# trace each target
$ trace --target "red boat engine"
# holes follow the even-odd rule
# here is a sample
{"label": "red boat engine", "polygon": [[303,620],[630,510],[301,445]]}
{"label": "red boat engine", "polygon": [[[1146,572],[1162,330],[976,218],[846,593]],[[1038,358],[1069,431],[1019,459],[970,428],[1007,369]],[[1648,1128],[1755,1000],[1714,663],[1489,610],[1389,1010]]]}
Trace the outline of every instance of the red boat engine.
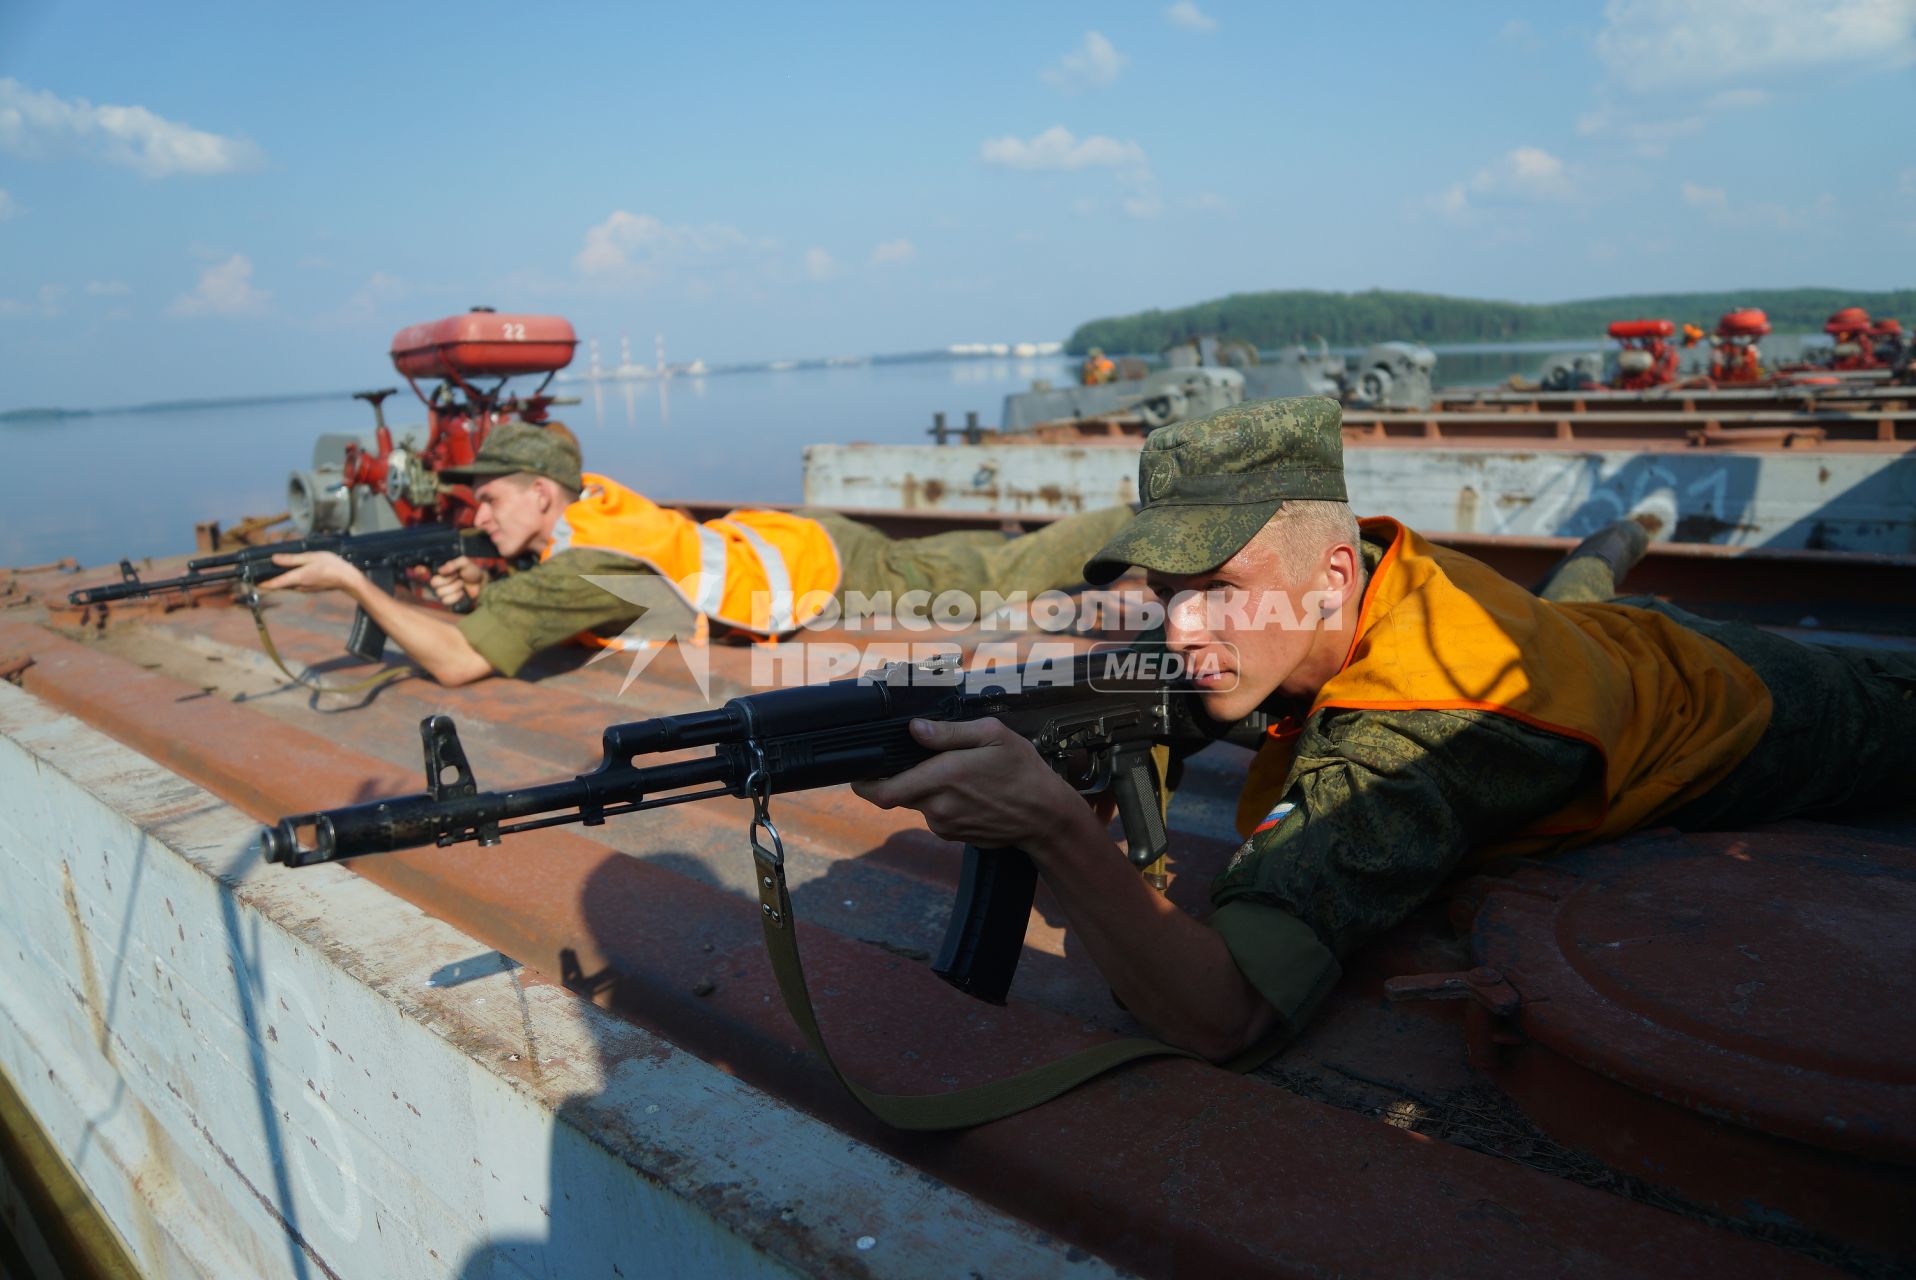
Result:
{"label": "red boat engine", "polygon": [[1758,345],[1760,339],[1772,331],[1765,312],[1755,307],[1735,308],[1724,314],[1710,340],[1713,347],[1711,377],[1718,384],[1747,384],[1761,382],[1765,377]]}
{"label": "red boat engine", "polygon": [[1823,327],[1834,343],[1829,367],[1834,370],[1857,370],[1877,367],[1877,337],[1871,318],[1863,307],[1850,306],[1833,313]]}
{"label": "red boat engine", "polygon": [[[287,494],[294,521],[303,533],[366,530],[439,521],[470,525],[474,507],[468,486],[440,483],[440,469],[471,462],[492,427],[508,421],[547,426],[549,409],[558,401],[546,391],[556,373],[570,363],[578,340],[563,317],[498,313],[488,307],[403,329],[391,341],[391,359],[428,412],[424,439],[411,432],[395,443],[382,403],[395,389],[357,393],[373,409],[376,426],[371,438],[330,435],[320,438],[312,471],[293,473]],[[506,383],[515,376],[545,375],[530,396],[504,395]],[[437,381],[429,393],[420,389],[421,379]]]}
{"label": "red boat engine", "polygon": [[1611,323],[1608,327],[1608,335],[1620,344],[1614,386],[1618,390],[1642,390],[1676,382],[1679,359],[1678,349],[1670,340],[1676,333],[1675,325],[1667,319],[1639,319]]}

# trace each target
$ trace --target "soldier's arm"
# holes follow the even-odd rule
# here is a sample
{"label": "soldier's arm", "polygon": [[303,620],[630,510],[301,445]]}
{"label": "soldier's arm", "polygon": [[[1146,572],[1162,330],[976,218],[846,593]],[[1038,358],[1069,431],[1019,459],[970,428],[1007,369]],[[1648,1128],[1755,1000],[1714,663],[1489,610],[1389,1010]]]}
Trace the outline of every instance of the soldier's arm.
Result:
{"label": "soldier's arm", "polygon": [[[568,549],[528,569],[488,583],[471,611],[459,620],[458,629],[471,648],[501,674],[513,677],[535,654],[587,632],[614,634],[646,613],[646,609],[593,581],[637,574],[652,576],[652,569],[627,557],[589,549]],[[656,593],[669,600],[669,590]]]}
{"label": "soldier's arm", "polygon": [[438,682],[448,685],[466,685],[493,673],[493,667],[442,614],[398,600],[379,588],[357,567],[329,551],[275,555],[277,564],[292,566],[291,570],[261,584],[263,589],[312,591],[336,589],[348,595],[391,640]]}
{"label": "soldier's arm", "polygon": [[1407,917],[1442,887],[1473,848],[1494,844],[1577,798],[1585,787],[1601,780],[1601,758],[1592,747],[1487,712],[1473,711],[1338,712],[1313,722],[1299,742],[1289,789],[1236,853],[1212,890],[1218,909],[1210,919],[1241,970],[1293,1029],[1302,1025],[1339,975],[1342,959]]}
{"label": "soldier's arm", "polygon": [[1148,886],[1111,842],[1104,821],[1041,760],[1028,741],[992,719],[963,723],[917,722],[913,734],[941,754],[893,778],[854,786],[856,793],[884,808],[907,807],[922,812],[930,829],[943,838],[984,847],[1017,847],[1034,861],[1102,975],[1130,1011],[1163,1040],[1216,1060],[1228,1058],[1275,1026],[1279,1016],[1235,965],[1224,940]]}

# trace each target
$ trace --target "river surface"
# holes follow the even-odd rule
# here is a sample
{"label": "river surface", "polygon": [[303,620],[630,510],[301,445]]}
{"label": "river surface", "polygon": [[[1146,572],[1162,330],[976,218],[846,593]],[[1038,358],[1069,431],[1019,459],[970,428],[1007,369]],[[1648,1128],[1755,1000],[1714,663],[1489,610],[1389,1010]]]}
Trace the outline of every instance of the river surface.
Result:
{"label": "river surface", "polygon": [[[1035,378],[1067,383],[1074,362],[1060,358],[867,364],[642,381],[563,384],[583,402],[555,411],[580,438],[587,465],[658,499],[769,503],[796,502],[802,498],[802,448],[809,443],[926,441],[933,412],[943,411],[954,426],[971,410],[989,427],[999,423],[1004,395],[1029,388]],[[90,416],[0,423],[0,566],[24,566],[72,556],[87,565],[191,551],[195,523],[284,511],[288,472],[310,466],[313,440],[323,433],[370,431],[371,413],[344,392],[336,397],[266,404],[95,413]],[[1514,373],[1535,374],[1544,357],[1531,350],[1440,357],[1439,382],[1493,382]],[[423,440],[424,408],[404,390],[386,402],[397,437],[413,426]]]}

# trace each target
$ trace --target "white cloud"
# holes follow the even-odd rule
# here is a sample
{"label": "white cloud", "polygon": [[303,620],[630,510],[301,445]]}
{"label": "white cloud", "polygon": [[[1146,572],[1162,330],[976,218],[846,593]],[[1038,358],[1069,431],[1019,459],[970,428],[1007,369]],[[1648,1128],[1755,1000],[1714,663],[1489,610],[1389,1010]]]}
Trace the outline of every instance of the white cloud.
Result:
{"label": "white cloud", "polygon": [[1541,198],[1558,199],[1568,197],[1572,191],[1563,160],[1540,148],[1523,145],[1507,153],[1502,181],[1521,193]]}
{"label": "white cloud", "polygon": [[1744,0],[1736,4],[1700,4],[1687,0],[1610,0],[1605,9],[1605,24],[1595,40],[1596,52],[1615,80],[1638,93],[1690,88],[1844,63],[1899,67],[1916,62],[1916,0]]}
{"label": "white cloud", "polygon": [[[1165,207],[1154,175],[1142,149],[1135,143],[1095,134],[1080,140],[1062,125],[1055,125],[1026,141],[1012,136],[983,142],[980,153],[986,163],[1029,172],[1069,172],[1100,168],[1115,170],[1120,209],[1131,217],[1143,219],[1157,218]],[[1097,209],[1097,202],[1081,197],[1072,206],[1082,216],[1088,216]]]}
{"label": "white cloud", "polygon": [[1902,170],[1899,179],[1899,191],[1905,196],[1916,198],[1916,168]]}
{"label": "white cloud", "polygon": [[839,274],[840,266],[831,254],[821,247],[816,246],[807,250],[804,256],[804,269],[807,276],[814,281],[826,281]]}
{"label": "white cloud", "polygon": [[648,284],[667,268],[713,264],[736,252],[769,248],[769,242],[756,241],[735,227],[724,225],[667,225],[653,215],[617,210],[601,223],[588,229],[582,248],[572,261],[579,275],[604,280]]}
{"label": "white cloud", "polygon": [[58,316],[64,314],[64,299],[69,290],[65,284],[51,283],[40,286],[37,292],[41,312],[48,316]]}
{"label": "white cloud", "polygon": [[30,314],[32,310],[28,305],[16,299],[8,298],[0,298],[0,317],[17,317]]}
{"label": "white cloud", "polygon": [[1026,171],[1072,171],[1101,167],[1143,166],[1147,162],[1142,149],[1134,142],[1121,142],[1105,135],[1092,135],[1080,140],[1062,125],[1055,125],[1028,140],[1010,136],[985,141],[981,148],[982,159],[989,164]]}
{"label": "white cloud", "polygon": [[1577,194],[1570,168],[1558,157],[1541,148],[1527,145],[1513,148],[1492,165],[1480,169],[1467,180],[1455,182],[1421,202],[1423,208],[1459,226],[1479,221],[1478,198],[1503,204],[1566,200]]}
{"label": "white cloud", "polygon": [[911,262],[916,257],[916,248],[909,239],[900,238],[895,240],[883,242],[875,246],[869,259],[873,265],[897,265]]}
{"label": "white cloud", "polygon": [[120,280],[89,281],[83,289],[88,296],[103,297],[125,296],[131,292],[130,286]]}
{"label": "white cloud", "polygon": [[1427,206],[1440,215],[1451,221],[1461,223],[1469,220],[1473,212],[1463,182],[1456,182],[1437,195],[1430,197],[1426,202]]}
{"label": "white cloud", "polygon": [[1192,0],[1180,0],[1165,10],[1165,16],[1171,24],[1186,30],[1201,32],[1215,31],[1218,25],[1215,19],[1203,13]]}
{"label": "white cloud", "polygon": [[1647,158],[1661,158],[1676,140],[1702,132],[1707,118],[1700,113],[1657,119],[1644,118],[1606,104],[1579,116],[1576,123],[1576,131],[1580,137],[1617,137],[1638,154]]}
{"label": "white cloud", "polygon": [[1045,82],[1064,91],[1073,92],[1105,87],[1113,84],[1128,61],[1099,31],[1087,31],[1081,46],[1063,56],[1058,66],[1041,72],[1041,77]]}
{"label": "white cloud", "polygon": [[1186,207],[1198,211],[1222,213],[1235,213],[1236,205],[1222,194],[1211,191],[1201,191],[1188,196],[1185,201]]}
{"label": "white cloud", "polygon": [[252,281],[253,265],[245,254],[235,254],[228,258],[205,268],[192,292],[180,295],[166,308],[169,315],[188,317],[207,315],[234,316],[258,312],[271,295],[254,287]]}
{"label": "white cloud", "polygon": [[1436,211],[1459,220],[1471,210],[1471,195],[1511,200],[1563,200],[1575,194],[1574,184],[1565,163],[1558,157],[1538,147],[1525,145],[1511,149],[1494,164],[1478,170],[1467,182],[1455,183],[1425,203]]}
{"label": "white cloud", "polygon": [[0,188],[0,222],[4,222],[14,216],[18,211],[18,206],[8,191],[4,188]]}
{"label": "white cloud", "polygon": [[11,78],[0,78],[0,149],[27,158],[70,150],[96,154],[109,162],[129,167],[149,177],[220,174],[257,167],[265,157],[249,140],[216,134],[166,119],[141,106],[95,105],[82,98],[65,100],[50,92],[33,90]]}
{"label": "white cloud", "polygon": [[1693,207],[1723,209],[1727,207],[1727,193],[1724,188],[1705,186],[1686,181],[1681,184],[1680,191],[1683,202]]}

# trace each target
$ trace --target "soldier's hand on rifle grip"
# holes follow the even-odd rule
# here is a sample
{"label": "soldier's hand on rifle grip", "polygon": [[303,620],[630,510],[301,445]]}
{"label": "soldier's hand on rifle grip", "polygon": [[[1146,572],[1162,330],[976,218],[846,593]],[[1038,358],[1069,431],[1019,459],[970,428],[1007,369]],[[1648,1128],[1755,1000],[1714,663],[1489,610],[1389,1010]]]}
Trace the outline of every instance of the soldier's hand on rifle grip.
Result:
{"label": "soldier's hand on rifle grip", "polygon": [[441,565],[431,577],[430,586],[441,603],[449,609],[461,611],[461,605],[469,605],[478,599],[487,576],[484,570],[467,557],[461,556]]}
{"label": "soldier's hand on rifle grip", "polygon": [[1021,848],[1040,855],[1052,840],[1080,823],[1098,829],[1088,804],[1047,766],[1029,741],[994,718],[957,722],[918,720],[912,723],[912,735],[921,744],[941,753],[892,778],[852,784],[854,793],[882,808],[908,807],[922,813],[930,830],[941,838],[982,848]]}

